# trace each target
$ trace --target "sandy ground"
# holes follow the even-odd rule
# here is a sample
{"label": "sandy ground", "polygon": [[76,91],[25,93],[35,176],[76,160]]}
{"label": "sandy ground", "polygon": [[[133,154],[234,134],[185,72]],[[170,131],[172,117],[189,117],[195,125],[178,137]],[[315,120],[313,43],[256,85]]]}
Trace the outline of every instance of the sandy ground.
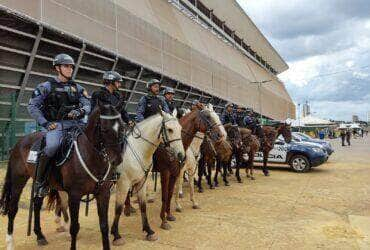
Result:
{"label": "sandy ground", "polygon": [[[140,216],[123,217],[120,224],[120,229],[126,240],[125,248],[132,249],[175,249],[179,248],[192,249],[310,249],[318,248],[329,249],[370,249],[370,137],[363,139],[353,140],[353,147],[341,147],[338,140],[332,142],[336,150],[327,163],[304,174],[297,174],[284,167],[274,167],[270,177],[264,177],[258,169],[255,181],[247,180],[243,172],[244,183],[238,184],[232,176],[230,188],[222,186],[214,190],[207,189],[203,194],[195,193],[201,209],[193,210],[188,199],[188,190],[185,186],[186,195],[182,202],[185,209],[183,213],[175,213],[177,221],[171,223],[172,228],[169,232],[159,228],[160,222],[159,216],[160,194],[156,192],[156,202],[149,205],[149,217],[152,226],[159,236],[158,242],[148,242],[144,240],[144,235],[141,231],[141,221]],[[78,243],[79,249],[101,249],[101,243],[97,217],[94,204],[91,208],[89,217],[85,217],[82,208],[80,219],[81,228]],[[15,225],[15,233],[16,249],[36,249],[35,236],[26,237],[27,210],[29,191],[27,190],[23,195]],[[50,244],[43,249],[65,249],[69,247],[69,234],[56,232],[52,213],[44,212],[42,218],[44,232]],[[7,219],[2,216],[0,230],[1,237],[0,248],[4,248]],[[111,200],[110,214],[112,220],[114,195]],[[1,181],[6,171],[3,167],[0,173]]]}

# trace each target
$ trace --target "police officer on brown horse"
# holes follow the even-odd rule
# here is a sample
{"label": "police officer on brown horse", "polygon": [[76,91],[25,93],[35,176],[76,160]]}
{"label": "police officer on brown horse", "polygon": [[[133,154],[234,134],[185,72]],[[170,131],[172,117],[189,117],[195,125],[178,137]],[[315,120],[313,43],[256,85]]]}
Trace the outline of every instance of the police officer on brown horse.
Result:
{"label": "police officer on brown horse", "polygon": [[108,104],[114,106],[121,114],[122,120],[129,125],[132,126],[133,122],[124,107],[124,95],[118,90],[121,86],[123,79],[121,75],[117,72],[113,71],[106,71],[103,76],[103,82],[104,86],[99,89],[92,94],[91,103],[91,109],[94,109],[98,102],[101,104]]}
{"label": "police officer on brown horse", "polygon": [[136,116],[136,121],[139,122],[149,117],[150,116],[157,114],[158,110],[162,110],[165,112],[170,113],[170,111],[166,102],[163,96],[159,96],[160,90],[160,86],[161,84],[159,80],[155,79],[151,79],[148,83],[148,94],[142,97],[139,101],[137,108]]}
{"label": "police officer on brown horse", "polygon": [[83,126],[82,118],[90,112],[90,103],[86,92],[83,87],[73,81],[72,76],[75,64],[73,58],[66,54],[58,54],[53,61],[53,66],[57,73],[57,77],[50,79],[44,83],[40,83],[35,89],[29,102],[28,109],[30,116],[35,119],[38,124],[46,131],[45,138],[45,145],[41,153],[38,161],[36,181],[36,196],[41,197],[45,196],[48,191],[46,178],[51,158],[55,155],[61,143],[64,131],[73,127],[79,124]]}

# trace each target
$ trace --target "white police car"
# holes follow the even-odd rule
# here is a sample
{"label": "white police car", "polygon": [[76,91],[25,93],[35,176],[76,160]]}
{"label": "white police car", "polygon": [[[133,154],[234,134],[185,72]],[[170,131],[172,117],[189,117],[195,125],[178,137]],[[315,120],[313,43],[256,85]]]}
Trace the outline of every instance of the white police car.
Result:
{"label": "white police car", "polygon": [[[275,143],[274,148],[269,152],[268,162],[272,163],[287,164],[296,172],[305,172],[309,171],[313,167],[318,166],[327,161],[328,155],[321,145],[316,144],[312,143],[293,141],[287,144],[285,141],[278,138]],[[257,152],[255,156],[254,161],[259,162],[263,162],[263,156],[262,152]]]}

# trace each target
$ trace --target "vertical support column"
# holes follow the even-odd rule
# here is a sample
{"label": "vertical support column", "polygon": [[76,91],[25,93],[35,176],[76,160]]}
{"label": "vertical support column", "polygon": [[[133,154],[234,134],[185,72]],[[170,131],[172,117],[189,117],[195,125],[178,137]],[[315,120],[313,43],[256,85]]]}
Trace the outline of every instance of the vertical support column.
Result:
{"label": "vertical support column", "polygon": [[16,106],[15,111],[16,112],[20,104],[22,98],[24,94],[29,77],[32,67],[34,61],[39,45],[43,31],[43,28],[40,24],[39,28],[30,56],[25,72],[25,74],[22,81],[21,87],[19,91],[18,98],[17,96],[15,105]]}
{"label": "vertical support column", "polygon": [[73,81],[74,80],[78,72],[79,67],[82,60],[83,55],[86,47],[86,45],[83,41],[82,47],[80,51],[80,53],[77,61],[75,67],[72,77]]}
{"label": "vertical support column", "polygon": [[129,96],[125,104],[125,108],[126,108],[128,104],[131,100],[132,98],[133,92],[135,89],[139,80],[141,77],[143,71],[143,67],[140,67],[140,70],[136,79],[131,89],[129,90],[131,90],[129,94]]}
{"label": "vertical support column", "polygon": [[114,71],[117,65],[119,59],[117,55],[114,62],[114,64],[112,66],[111,71]]}
{"label": "vertical support column", "polygon": [[185,98],[184,99],[184,100],[181,105],[181,108],[185,105],[186,101],[189,96],[192,89],[192,87],[190,87],[190,89],[187,93]]}

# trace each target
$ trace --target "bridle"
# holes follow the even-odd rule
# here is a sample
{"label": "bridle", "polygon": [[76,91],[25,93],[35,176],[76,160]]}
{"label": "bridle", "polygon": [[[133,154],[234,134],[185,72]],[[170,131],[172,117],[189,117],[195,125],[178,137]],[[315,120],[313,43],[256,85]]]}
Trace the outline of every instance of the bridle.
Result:
{"label": "bridle", "polygon": [[[106,146],[104,142],[100,141],[99,144],[103,147],[99,150],[94,147],[96,146],[93,146],[94,150],[98,152],[99,154],[103,156],[104,161],[108,163],[108,166],[106,171],[103,177],[100,179],[93,174],[89,169],[83,159],[78,146],[77,137],[73,139],[73,144],[76,150],[76,153],[81,165],[85,171],[90,177],[92,179],[100,186],[105,182],[110,172],[111,168],[111,163],[110,163],[108,154],[106,153],[105,146]],[[99,118],[103,120],[112,120],[121,119],[121,114],[116,114],[118,115],[100,115]],[[98,124],[99,133],[102,133],[101,129],[100,122]],[[78,125],[79,130],[81,130],[83,134],[87,137],[86,135]],[[117,143],[115,144],[108,144],[111,145],[118,145],[121,143]],[[89,140],[88,141],[92,144]],[[101,139],[101,134],[100,137]]]}

